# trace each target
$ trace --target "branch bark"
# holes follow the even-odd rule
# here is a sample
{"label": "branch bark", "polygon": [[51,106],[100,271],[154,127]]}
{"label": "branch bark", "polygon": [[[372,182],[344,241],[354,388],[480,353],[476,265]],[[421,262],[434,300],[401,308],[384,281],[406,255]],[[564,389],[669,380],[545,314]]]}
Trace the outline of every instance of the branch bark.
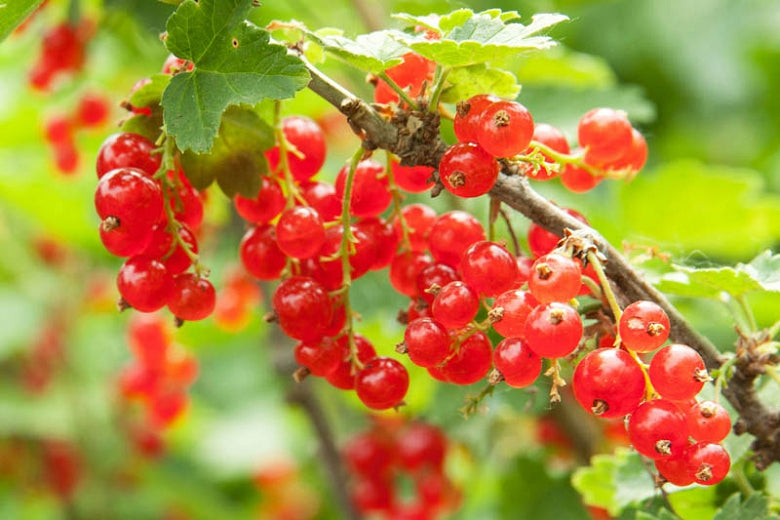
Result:
{"label": "branch bark", "polygon": [[[671,326],[670,337],[676,342],[688,345],[700,353],[709,371],[719,368],[724,360],[717,348],[705,337],[697,332],[663,294],[645,281],[640,273],[608,242],[596,231],[579,222],[533,190],[526,177],[505,166],[490,194],[542,227],[561,236],[566,228],[573,230],[588,230],[600,246],[600,250],[607,257],[606,272],[611,281],[619,287],[621,293],[631,300],[650,300],[660,305],[669,317]],[[364,141],[364,146],[369,149],[379,148],[391,151],[411,165],[420,164],[436,166],[447,146],[438,135],[438,119],[435,128],[417,128],[414,132],[427,134],[416,140],[403,135],[409,128],[399,127],[394,120],[383,119],[372,107],[326,77],[311,64],[306,62],[312,77],[309,88],[341,111],[347,118],[351,126]],[[759,398],[754,389],[756,375],[746,371],[752,360],[746,358],[735,365],[735,373],[722,393],[741,417],[734,426],[737,434],[748,432],[756,438],[753,447],[757,469],[764,469],[773,462],[780,461],[780,413],[775,409],[770,409]],[[410,150],[409,145],[428,146],[428,150]],[[435,129],[435,139],[429,138]]]}

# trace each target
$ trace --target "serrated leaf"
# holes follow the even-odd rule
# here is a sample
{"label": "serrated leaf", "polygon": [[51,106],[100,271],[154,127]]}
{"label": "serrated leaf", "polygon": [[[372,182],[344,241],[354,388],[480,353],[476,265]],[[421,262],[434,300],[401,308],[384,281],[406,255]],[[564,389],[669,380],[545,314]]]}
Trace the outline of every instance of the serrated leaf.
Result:
{"label": "serrated leaf", "polygon": [[467,99],[477,94],[483,93],[492,94],[505,99],[514,99],[519,94],[521,87],[513,74],[507,71],[490,67],[485,64],[477,64],[472,66],[455,68],[447,77],[447,82],[453,84],[442,93],[441,101],[447,103],[456,103],[461,100]]}
{"label": "serrated leaf", "polygon": [[391,31],[383,30],[357,36],[354,40],[344,36],[331,29],[325,29],[317,32],[305,31],[307,36],[326,51],[334,55],[358,69],[373,73],[378,73],[390,67],[397,65],[402,62],[401,56],[411,51],[409,48],[400,43],[391,36]]}
{"label": "serrated leaf", "polygon": [[765,290],[776,292],[780,292],[780,255],[773,255],[771,251],[767,250],[760,254],[748,264],[744,266],[745,271],[750,273],[752,277],[760,283]]}
{"label": "serrated leaf", "polygon": [[168,20],[166,46],[174,55],[194,62],[194,70],[175,74],[162,97],[167,132],[176,138],[177,145],[182,151],[190,149],[196,152],[210,151],[219,127],[221,115],[228,106],[241,103],[254,104],[265,98],[278,99],[288,98],[307,85],[309,76],[301,60],[288,54],[285,47],[272,43],[268,32],[245,21],[252,0],[185,0]]}
{"label": "serrated leaf", "polygon": [[[423,56],[445,66],[456,67],[488,62],[506,57],[523,51],[545,49],[553,46],[557,43],[547,36],[538,33],[569,18],[564,15],[546,13],[534,15],[530,24],[526,26],[520,23],[505,23],[502,11],[493,10],[476,13],[468,9],[462,9],[437,18],[434,14],[421,18],[401,14],[399,18],[408,22],[420,20],[423,25],[439,34],[441,39],[435,40],[426,39],[424,35],[412,35],[397,31],[392,32],[393,37]],[[514,17],[509,17],[510,21],[514,22]]]}
{"label": "serrated leaf", "polygon": [[719,512],[713,518],[713,520],[764,520],[768,518],[768,498],[758,493],[755,493],[742,503],[740,493],[735,493],[725,502]]}
{"label": "serrated leaf", "polygon": [[577,469],[572,478],[573,486],[581,493],[586,504],[606,508],[611,515],[616,515],[624,508],[629,505],[654,496],[656,491],[653,481],[644,467],[638,454],[625,449],[619,449],[612,455],[596,455],[591,460],[591,466]]}
{"label": "serrated leaf", "polygon": [[19,25],[36,10],[43,0],[17,0],[10,2],[4,2],[0,3],[0,43]]}
{"label": "serrated leaf", "polygon": [[686,276],[688,285],[693,286],[694,290],[699,290],[703,293],[708,290],[712,291],[711,297],[716,297],[722,292],[726,292],[734,296],[739,296],[751,291],[762,290],[761,284],[752,278],[750,274],[744,271],[730,267],[708,268],[698,268],[674,265],[674,268]]}
{"label": "serrated leaf", "polygon": [[171,80],[171,76],[167,74],[158,73],[151,76],[149,82],[134,92],[128,101],[134,107],[147,107],[159,104],[165,89]]}

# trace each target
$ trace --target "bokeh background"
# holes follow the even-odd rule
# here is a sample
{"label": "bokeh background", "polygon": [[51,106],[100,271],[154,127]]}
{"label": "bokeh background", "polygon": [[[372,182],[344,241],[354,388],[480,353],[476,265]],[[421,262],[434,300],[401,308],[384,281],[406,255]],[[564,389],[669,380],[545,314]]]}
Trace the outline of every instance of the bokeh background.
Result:
{"label": "bokeh background", "polygon": [[[127,431],[138,411],[123,403],[116,388],[119,374],[131,359],[125,336],[130,313],[117,314],[113,278],[122,261],[107,254],[100,245],[92,200],[95,185],[94,158],[99,145],[126,113],[118,105],[136,81],[158,71],[168,54],[159,39],[171,4],[125,0],[80,1],[81,15],[96,22],[84,69],[43,93],[30,88],[27,75],[39,54],[42,31],[67,17],[70,2],[53,0],[27,27],[0,43],[0,518],[275,518],[268,505],[276,494],[259,475],[287,466],[295,483],[287,500],[307,510],[301,518],[341,518],[319,454],[317,436],[305,409],[290,403],[291,384],[274,329],[262,321],[270,286],[238,325],[211,320],[189,324],[173,333],[173,340],[197,358],[200,368],[185,415],[163,433],[163,453],[150,458]],[[631,183],[605,182],[589,194],[575,195],[550,182],[539,189],[562,206],[577,208],[614,244],[656,246],[676,262],[707,266],[745,262],[780,243],[780,5],[777,1],[674,0],[469,2],[333,0],[324,4],[295,0],[265,3],[255,11],[256,22],[297,19],[312,27],[340,27],[350,35],[391,25],[390,12],[443,13],[457,8],[518,10],[525,18],[536,12],[563,12],[572,19],[550,33],[562,44],[553,50],[505,63],[524,86],[519,98],[538,120],[557,124],[573,139],[578,118],[591,107],[608,106],[624,109],[647,138],[651,154],[646,169]],[[465,395],[480,391],[436,384],[424,373],[411,369],[412,385],[403,416],[421,416],[445,429],[451,441],[447,471],[462,493],[462,508],[453,518],[590,518],[570,480],[571,470],[585,461],[545,402],[546,382],[533,391],[499,389],[479,414],[465,421],[458,412]],[[55,114],[70,111],[84,92],[98,92],[112,101],[111,124],[77,133],[78,167],[72,175],[59,173],[43,134],[44,123]],[[352,292],[362,315],[358,328],[383,353],[391,353],[404,329],[393,318],[407,303],[390,289],[384,272],[356,282]],[[242,227],[222,193],[209,192],[202,250],[218,289],[235,266]],[[329,156],[321,176],[332,179],[358,143],[333,109],[306,92],[284,109],[317,118],[329,133]],[[305,382],[341,445],[370,422],[357,399],[318,381]],[[732,348],[734,318],[725,302],[678,299],[676,303],[723,351]],[[372,94],[361,73],[329,61],[322,68],[368,99]],[[749,300],[761,327],[778,319],[779,298],[763,294]],[[587,426],[598,450],[610,450],[616,440],[603,427]],[[488,212],[480,201],[464,205],[482,218]],[[777,487],[780,477],[775,466],[763,482]],[[432,203],[440,212],[453,205],[445,197]],[[529,224],[517,215],[514,222],[522,234]]]}

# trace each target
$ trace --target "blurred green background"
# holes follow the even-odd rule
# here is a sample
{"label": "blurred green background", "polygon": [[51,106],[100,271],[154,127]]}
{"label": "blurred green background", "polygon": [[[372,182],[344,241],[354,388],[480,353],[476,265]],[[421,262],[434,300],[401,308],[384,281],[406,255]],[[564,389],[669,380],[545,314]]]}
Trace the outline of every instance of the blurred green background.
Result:
{"label": "blurred green background", "polygon": [[[272,360],[278,340],[260,319],[267,306],[256,309],[246,329],[231,334],[209,321],[188,324],[175,333],[175,341],[196,354],[201,367],[186,417],[166,433],[167,454],[153,462],[134,453],[119,423],[128,410],[117,408],[116,376],[130,358],[124,338],[128,315],[115,313],[113,278],[122,261],[107,254],[99,243],[93,205],[95,152],[113,127],[78,134],[80,164],[76,175],[59,175],[42,136],[44,122],[53,114],[70,110],[84,91],[103,92],[114,103],[113,122],[124,116],[118,105],[136,81],[158,71],[168,54],[158,38],[172,5],[127,0],[81,1],[82,15],[98,22],[84,70],[48,94],[32,92],[26,74],[39,53],[41,31],[67,16],[68,2],[53,0],[25,31],[0,42],[0,518],[261,518],[269,494],[252,483],[252,475],[280,459],[295,461],[311,502],[320,504],[318,518],[340,518],[317,454],[317,439],[305,413],[285,401],[290,378],[275,371]],[[570,193],[554,182],[538,188],[560,205],[578,209],[612,242],[658,247],[676,262],[705,266],[746,262],[780,241],[780,2],[766,0],[743,3],[724,0],[526,1],[486,2],[330,0],[326,5],[297,0],[265,3],[255,11],[256,22],[297,19],[312,27],[341,27],[349,36],[391,24],[390,12],[443,13],[457,8],[518,10],[525,18],[536,12],[562,12],[572,19],[550,33],[562,44],[555,49],[504,63],[524,85],[519,98],[538,120],[559,125],[572,140],[579,116],[594,106],[623,108],[646,136],[650,150],[648,166],[632,183],[605,182],[584,196]],[[436,384],[422,371],[411,368],[412,386],[403,415],[421,416],[445,428],[453,442],[447,470],[463,492],[463,508],[454,518],[589,518],[569,479],[578,455],[536,439],[539,424],[531,417],[547,411],[545,380],[536,391],[497,390],[482,413],[466,421],[458,414],[464,395],[480,391]],[[404,329],[393,318],[406,301],[389,289],[384,272],[356,282],[352,292],[363,317],[357,329],[373,341],[379,353],[391,354]],[[231,264],[235,264],[242,228],[221,192],[210,192],[202,251],[217,286]],[[77,445],[85,472],[73,501],[66,508],[47,489],[39,454],[45,439],[61,439]],[[319,381],[307,381],[341,443],[368,423],[357,398]],[[730,308],[721,301],[676,300],[683,312],[723,350],[731,349],[735,336]],[[44,391],[31,392],[22,379],[31,354],[53,328],[63,348]],[[331,179],[358,143],[345,126],[335,124],[323,177]],[[333,109],[307,92],[285,106],[285,111],[333,121]],[[778,318],[776,293],[751,295],[749,300],[760,326],[768,326]],[[355,92],[371,97],[362,73],[330,61],[322,67]],[[683,491],[679,503],[698,500],[708,505],[689,518],[704,518],[732,489]],[[464,206],[480,216],[488,216],[485,202],[469,201]],[[442,197],[431,204],[441,212],[452,206],[452,201]],[[776,469],[758,485],[779,485]],[[668,268],[650,261],[649,278]],[[654,495],[649,477],[637,490]],[[522,233],[529,224],[517,215],[515,225]],[[55,262],[45,253],[53,248],[60,252]],[[744,441],[737,439],[734,450],[745,452]]]}

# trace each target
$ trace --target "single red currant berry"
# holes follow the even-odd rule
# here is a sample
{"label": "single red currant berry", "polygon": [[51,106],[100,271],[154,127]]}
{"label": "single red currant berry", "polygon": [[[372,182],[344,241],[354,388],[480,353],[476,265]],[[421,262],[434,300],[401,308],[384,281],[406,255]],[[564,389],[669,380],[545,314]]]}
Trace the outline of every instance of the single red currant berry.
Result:
{"label": "single red currant berry", "polygon": [[705,400],[697,403],[684,412],[691,437],[697,441],[704,442],[718,443],[727,437],[731,429],[731,420],[727,410],[720,404],[709,400]]}
{"label": "single red currant berry", "polygon": [[461,279],[453,268],[441,263],[436,263],[427,266],[420,270],[416,280],[417,294],[428,305],[432,304],[435,297],[435,293],[442,287],[453,281],[457,281]]}
{"label": "single red currant berry", "polygon": [[499,101],[487,107],[480,118],[477,130],[477,142],[490,154],[496,157],[510,157],[522,153],[530,144],[534,131],[534,123],[531,114],[522,104],[512,101]]}
{"label": "single red currant berry", "polygon": [[615,161],[605,164],[605,168],[616,171],[627,169],[633,172],[637,172],[643,168],[646,162],[648,154],[647,142],[640,132],[632,127],[632,142],[631,147],[627,150],[625,154]]}
{"label": "single red currant berry", "polygon": [[105,225],[101,222],[99,226],[99,232],[101,241],[107,251],[114,255],[121,257],[128,257],[142,254],[150,244],[153,238],[153,228],[149,228],[131,227],[127,230],[124,226],[114,227],[111,225]]}
{"label": "single red currant berry", "polygon": [[[144,255],[161,260],[168,270],[171,275],[176,275],[182,273],[188,269],[192,262],[190,255],[186,252],[183,246],[177,242],[174,245],[174,236],[168,229],[167,223],[161,223],[155,225],[153,229],[151,241],[148,246],[143,252]],[[182,241],[187,245],[191,253],[198,254],[198,246],[196,237],[186,225],[180,225],[177,232]]]}
{"label": "single red currant berry", "polygon": [[80,126],[87,128],[93,128],[98,127],[108,120],[110,109],[109,101],[104,96],[94,93],[87,93],[80,99],[76,109],[75,117]]}
{"label": "single red currant berry", "polygon": [[730,456],[723,446],[719,444],[703,442],[699,442],[686,449],[683,455],[688,473],[693,477],[695,482],[702,485],[712,485],[716,484],[725,478],[730,468]]}
{"label": "single red currant berry", "polygon": [[343,352],[341,346],[330,338],[325,337],[318,341],[308,342],[301,342],[295,347],[294,354],[297,363],[309,370],[314,376],[324,377],[335,371],[342,360],[342,356]]}
{"label": "single red currant berry", "polygon": [[[384,172],[384,167],[378,162],[368,159],[359,162],[354,174],[350,204],[350,214],[357,217],[372,217],[378,215],[388,208],[392,200],[392,196],[389,190],[388,179]],[[345,165],[339,172],[336,179],[335,186],[339,199],[343,200],[349,165]]]}
{"label": "single red currant berry", "polygon": [[275,179],[267,176],[263,176],[260,190],[255,198],[251,199],[237,194],[234,200],[234,204],[237,211],[241,217],[249,222],[259,224],[263,224],[269,222],[279,214],[283,210],[285,203],[285,199],[279,182]]}
{"label": "single red currant berry", "polygon": [[540,356],[548,358],[557,358],[567,356],[576,349],[583,334],[583,326],[579,314],[570,305],[557,302],[552,302],[547,304],[538,306],[531,311],[526,320],[524,332],[524,336],[529,347]]}
{"label": "single red currant berry", "polygon": [[440,472],[444,462],[446,451],[446,438],[442,431],[435,426],[421,422],[417,421],[411,423],[396,437],[395,450],[398,462],[403,469],[413,473],[429,468],[433,472]]}
{"label": "single red currant berry", "polygon": [[372,432],[362,432],[350,438],[343,450],[344,459],[349,469],[354,473],[369,477],[373,477],[384,474],[393,462],[394,456],[392,445],[383,438],[378,436]]}
{"label": "single red currant berry", "polygon": [[400,238],[395,231],[394,226],[390,222],[374,217],[362,219],[355,223],[355,227],[361,230],[371,237],[375,245],[375,259],[370,270],[378,270],[387,267],[395,258],[398,245]]}
{"label": "single red currant berry", "polygon": [[201,193],[193,187],[182,170],[179,170],[175,178],[173,170],[168,170],[167,175],[176,185],[175,193],[169,193],[175,218],[179,222],[188,226],[193,230],[197,230],[202,222],[204,214],[203,199]]}
{"label": "single red currant berry", "polygon": [[395,181],[399,188],[410,193],[421,193],[426,191],[434,185],[433,174],[434,168],[426,166],[403,166],[394,160],[391,164],[392,173]]}
{"label": "single red currant berry", "polygon": [[458,281],[448,283],[441,289],[434,299],[432,306],[432,313],[433,317],[448,329],[459,329],[465,326],[475,318],[479,309],[479,299],[475,291],[465,283]]}
{"label": "single red currant berry", "polygon": [[694,477],[688,473],[685,458],[681,455],[674,457],[668,457],[654,460],[655,466],[661,476],[670,483],[677,486],[686,486],[694,483]]}
{"label": "single red currant berry", "polygon": [[586,113],[581,119],[578,126],[578,139],[580,146],[587,149],[585,162],[598,166],[621,157],[631,146],[632,140],[632,127],[625,112],[609,108],[596,108]]}
{"label": "single red currant berry", "polygon": [[216,294],[213,285],[206,279],[192,273],[185,273],[174,277],[174,286],[172,294],[167,304],[169,309],[176,318],[183,321],[197,321],[206,318],[213,312],[216,302]]}
{"label": "single red currant berry", "polygon": [[661,346],[668,338],[670,327],[669,320],[664,310],[654,302],[641,300],[632,303],[625,308],[619,322],[619,331],[623,344],[628,348],[637,352],[650,352]]}
{"label": "single red currant berry", "polygon": [[651,383],[655,389],[661,396],[671,400],[680,401],[691,399],[697,395],[706,381],[710,379],[703,360],[695,350],[688,346],[680,344],[671,344],[658,351],[652,359],[648,371]]}
{"label": "single red currant berry", "polygon": [[152,176],[159,170],[161,162],[161,155],[155,152],[155,144],[139,134],[125,132],[111,135],[105,139],[98,152],[96,163],[96,167],[98,178],[102,178],[106,173],[117,168],[127,167],[139,169],[147,175]]}
{"label": "single red currant berry", "polygon": [[499,295],[495,300],[490,315],[493,320],[493,329],[505,338],[520,338],[524,337],[525,331],[525,324],[530,313],[539,303],[530,292],[521,290],[511,290]]}
{"label": "single red currant berry", "polygon": [[400,405],[408,389],[409,383],[409,376],[405,367],[395,359],[387,357],[375,357],[367,362],[361,370],[355,376],[355,390],[358,397],[367,407],[378,410],[388,409]]}
{"label": "single red currant berry", "polygon": [[[411,52],[402,56],[403,62],[398,65],[388,68],[385,72],[399,87],[407,91],[408,95],[413,99],[421,95],[423,86],[426,82],[430,84],[435,66],[434,62],[415,53]],[[382,79],[377,82],[374,94],[374,102],[379,104],[400,103],[399,95]]]}
{"label": "single red currant berry", "polygon": [[[401,216],[407,229],[408,236],[412,251],[424,251],[427,247],[427,237],[429,232],[437,217],[436,211],[431,207],[421,203],[413,203],[403,207],[401,211]],[[403,236],[403,231],[401,219],[397,217],[394,221],[394,226],[396,235]]]}
{"label": "single red currant berry", "polygon": [[645,395],[645,379],[641,368],[626,351],[615,348],[600,348],[587,354],[576,366],[572,380],[573,391],[576,399],[585,410],[603,418],[621,417],[634,410]]}
{"label": "single red currant berry", "polygon": [[531,271],[531,276],[528,281],[530,291],[539,302],[546,303],[555,301],[560,302],[567,302],[577,296],[582,285],[580,264],[572,258],[553,252],[540,257],[534,262]]}
{"label": "single red currant berry", "polygon": [[174,283],[171,275],[160,261],[144,256],[134,256],[125,261],[119,271],[117,279],[117,287],[122,298],[127,305],[141,312],[153,312],[163,307],[168,301],[174,289]]}
{"label": "single red currant berry", "polygon": [[325,231],[321,218],[315,209],[305,206],[298,206],[287,209],[282,213],[276,226],[276,233],[278,246],[284,253],[294,258],[307,258],[317,255],[325,242]]}
{"label": "single red currant berry", "polygon": [[97,186],[94,199],[96,209],[106,231],[123,228],[130,234],[142,230],[151,230],[152,226],[159,221],[162,216],[163,208],[162,192],[158,183],[134,168],[119,168],[112,171],[100,179]]}
{"label": "single red currant berry", "polygon": [[479,241],[468,247],[461,258],[460,267],[464,282],[486,297],[494,297],[508,290],[514,285],[517,275],[517,266],[515,257],[503,246],[489,241]]}
{"label": "single red currant berry", "polygon": [[411,361],[417,365],[425,368],[442,363],[450,353],[451,338],[446,328],[439,322],[431,318],[419,318],[410,322],[404,333],[404,345]]}
{"label": "single red currant berry", "polygon": [[[350,360],[350,350],[347,335],[343,335],[336,341],[341,349],[341,361],[334,371],[326,376],[326,380],[332,385],[337,388],[345,390],[352,390],[355,386],[355,373],[354,368]],[[357,357],[360,362],[364,364],[377,356],[373,344],[360,334],[354,334],[353,336],[357,353]]]}
{"label": "single red currant berry", "polygon": [[389,279],[394,289],[400,293],[410,297],[415,297],[418,295],[416,281],[419,274],[425,267],[433,264],[433,260],[428,254],[421,252],[405,252],[397,255],[393,260],[390,266]]}
{"label": "single red currant berry", "polygon": [[444,153],[439,164],[439,176],[445,188],[455,195],[466,198],[478,197],[488,192],[494,185],[498,176],[499,164],[491,154],[475,143],[456,143],[448,148]]}
{"label": "single red currant berry", "polygon": [[472,97],[467,100],[458,102],[456,109],[456,114],[454,120],[454,132],[459,142],[477,142],[479,123],[484,110],[489,106],[502,100],[495,96],[487,94],[479,94]]}
{"label": "single red currant berry", "polygon": [[542,366],[542,359],[519,338],[507,338],[498,343],[493,354],[494,367],[499,371],[508,385],[517,388],[522,388],[530,385],[537,379],[541,372]]}
{"label": "single red currant berry", "polygon": [[307,277],[294,276],[285,280],[276,288],[272,300],[272,306],[278,317],[279,324],[285,334],[294,339],[302,341],[313,341],[322,337],[332,318],[332,306],[327,291],[319,282]]}
{"label": "single red currant berry", "polygon": [[488,337],[483,332],[477,332],[465,338],[454,356],[447,360],[441,368],[442,374],[447,382],[462,385],[469,385],[477,382],[486,376],[492,363],[492,346]]}
{"label": "single red currant berry", "polygon": [[563,185],[569,190],[575,193],[583,193],[589,191],[594,188],[604,180],[604,177],[595,175],[585,169],[577,167],[571,164],[567,164],[563,169],[560,177]]}
{"label": "single red currant berry", "polygon": [[464,211],[455,210],[440,215],[430,230],[428,236],[429,249],[434,258],[438,262],[444,263],[458,269],[463,252],[472,244],[481,240],[485,240],[485,233],[479,221],[472,215]]}
{"label": "single red currant berry", "polygon": [[188,397],[184,390],[177,389],[157,392],[151,398],[147,407],[147,414],[149,423],[159,429],[165,428],[171,425],[175,420],[183,415],[186,410],[188,403]]}
{"label": "single red currant berry", "polygon": [[73,129],[72,124],[69,118],[62,114],[58,114],[46,119],[44,130],[44,135],[47,141],[53,145],[60,143],[68,143],[73,141]]}
{"label": "single red currant berry", "polygon": [[[287,150],[287,159],[290,171],[294,178],[299,182],[307,181],[318,172],[324,163],[326,155],[326,146],[323,131],[316,122],[306,116],[288,116],[282,120],[282,130],[289,147],[295,151]],[[269,160],[270,170],[275,173],[279,167],[279,147],[277,146],[267,152],[266,156]]]}
{"label": "single red currant berry", "polygon": [[245,234],[241,241],[239,253],[242,264],[248,273],[261,280],[273,280],[278,279],[286,264],[286,257],[277,244],[275,227],[267,224],[250,228]]}
{"label": "single red currant berry", "polygon": [[517,276],[514,283],[513,288],[519,289],[526,285],[531,275],[531,268],[535,260],[529,257],[519,256],[516,258],[517,272]]}
{"label": "single red currant berry", "polygon": [[[540,226],[532,222],[529,227],[527,237],[529,248],[533,256],[537,258],[548,253],[554,249],[559,241],[562,237],[546,230]],[[567,208],[563,208],[564,211],[582,223],[588,225],[587,219],[581,214],[575,210]]]}
{"label": "single red currant berry", "polygon": [[324,222],[328,222],[336,220],[341,216],[341,202],[334,186],[327,182],[310,180],[300,185],[300,191],[301,195],[308,205],[316,209]]}
{"label": "single red currant berry", "polygon": [[670,401],[663,399],[655,399],[641,404],[630,415],[627,431],[631,443],[639,453],[653,459],[681,456],[688,443],[688,429],[684,416],[676,405]]}
{"label": "single red currant berry", "polygon": [[[545,123],[535,124],[533,136],[533,141],[544,145],[559,153],[566,154],[570,154],[570,149],[569,144],[564,134],[557,128],[551,125]],[[555,163],[553,159],[543,153],[544,161],[535,172],[533,165],[527,165],[524,172],[532,179],[542,181],[553,179],[559,175],[559,171],[549,166]],[[527,154],[531,153],[533,146],[531,145],[522,153]]]}

